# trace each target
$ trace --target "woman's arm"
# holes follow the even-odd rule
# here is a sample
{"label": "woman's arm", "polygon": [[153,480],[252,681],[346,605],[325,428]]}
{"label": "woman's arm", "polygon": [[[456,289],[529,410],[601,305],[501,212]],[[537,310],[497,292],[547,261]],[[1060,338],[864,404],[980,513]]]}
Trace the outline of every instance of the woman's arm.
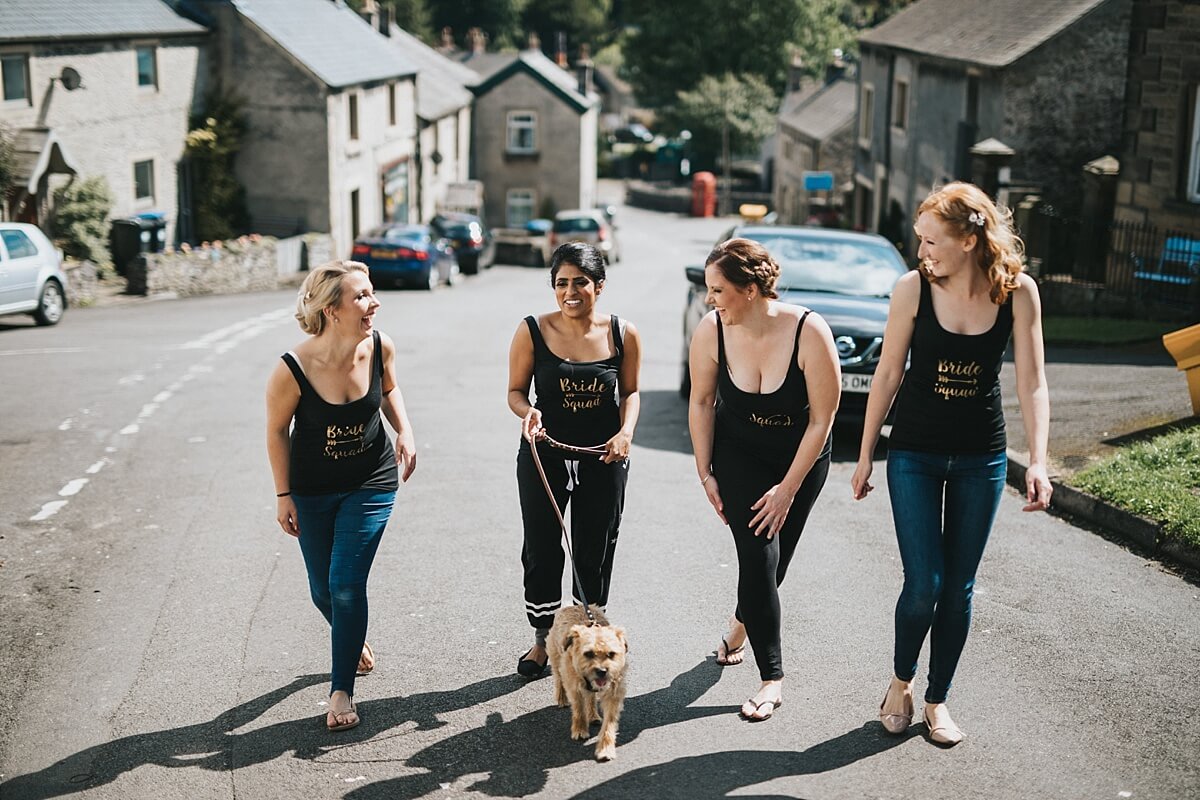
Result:
{"label": "woman's arm", "polygon": [[716,312],[710,312],[702,319],[693,335],[689,351],[689,373],[691,384],[688,414],[689,430],[692,442],[698,476],[706,495],[722,522],[727,524],[716,478],[711,471],[715,425],[715,404],[718,368],[716,354],[717,349]]}
{"label": "woman's arm", "polygon": [[800,345],[797,360],[804,374],[809,402],[809,421],[790,467],[782,480],[763,495],[751,508],[757,512],[749,523],[757,536],[765,532],[769,539],[778,533],[785,521],[795,496],[822,451],[831,431],[841,394],[840,364],[830,327],[818,314],[810,313],[800,334]]}
{"label": "woman's arm", "polygon": [[862,499],[874,488],[869,482],[873,467],[873,455],[885,420],[903,380],[920,298],[920,281],[926,280],[918,271],[914,270],[901,277],[896,285],[890,304],[883,340],[882,352],[873,377],[866,408],[858,462],[852,478],[852,491],[854,499]]}
{"label": "woman's arm", "polygon": [[640,337],[636,328],[632,323],[626,322],[623,338],[624,352],[618,378],[619,408],[621,428],[606,444],[607,452],[603,459],[604,463],[612,463],[627,458],[640,412],[639,380],[641,360],[641,346]]}
{"label": "woman's arm", "polygon": [[416,469],[417,457],[414,434],[406,410],[402,395],[397,385],[394,366],[395,352],[394,342],[385,334],[380,333],[384,371],[382,386],[383,394],[381,409],[385,417],[397,435],[395,445],[396,463],[402,467],[401,480],[405,483]]}
{"label": "woman's arm", "polygon": [[1023,510],[1028,511],[1044,510],[1049,506],[1052,490],[1047,471],[1049,412],[1048,390],[1044,366],[1044,345],[1042,332],[1040,299],[1036,283],[1030,276],[1023,274],[1018,277],[1018,287],[1012,295],[1013,309],[1013,334],[1017,392],[1030,454],[1030,463],[1026,471],[1027,503]]}
{"label": "woman's arm", "polygon": [[508,404],[513,413],[522,419],[521,431],[525,439],[530,441],[541,427],[541,413],[530,403],[529,394],[533,376],[534,360],[533,340],[526,323],[522,321],[518,326],[510,346],[508,400]]}
{"label": "woman's arm", "polygon": [[290,453],[290,426],[300,398],[300,389],[288,366],[281,359],[269,377],[266,390],[266,443],[268,456],[277,495],[285,495],[277,498],[277,521],[285,533],[296,537],[300,534],[295,504],[291,497],[289,461]]}

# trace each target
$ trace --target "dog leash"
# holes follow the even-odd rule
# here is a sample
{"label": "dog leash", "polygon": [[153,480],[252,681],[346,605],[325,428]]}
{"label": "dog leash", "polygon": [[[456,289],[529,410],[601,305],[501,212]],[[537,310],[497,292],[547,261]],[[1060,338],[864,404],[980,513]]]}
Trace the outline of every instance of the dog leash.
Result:
{"label": "dog leash", "polygon": [[533,460],[562,531],[566,551],[571,565],[576,591],[582,604],[590,626],[597,624],[586,597],[573,555],[569,534],[564,519],[556,501],[539,456],[537,442],[543,441],[552,446],[570,452],[588,455],[603,456],[608,450],[602,445],[580,447],[558,442],[548,435],[542,428],[534,436],[530,446]]}

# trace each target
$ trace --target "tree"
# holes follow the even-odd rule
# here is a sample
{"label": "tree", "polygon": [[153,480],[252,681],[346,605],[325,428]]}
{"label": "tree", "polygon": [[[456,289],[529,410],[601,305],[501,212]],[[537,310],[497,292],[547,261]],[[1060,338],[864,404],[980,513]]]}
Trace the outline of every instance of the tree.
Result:
{"label": "tree", "polygon": [[[431,12],[425,0],[375,0],[376,5],[391,12],[394,20],[399,27],[428,44],[436,44]],[[361,13],[366,5],[366,0],[347,0],[347,4],[354,10]]]}
{"label": "tree", "polygon": [[54,236],[67,256],[100,264],[109,262],[107,238],[107,219],[113,204],[111,192],[104,178],[97,176],[80,181],[74,181],[56,191],[53,224]]}
{"label": "tree", "polygon": [[4,202],[8,190],[15,180],[16,161],[15,144],[15,135],[12,129],[6,122],[0,121],[0,203]]}
{"label": "tree", "polygon": [[204,241],[230,238],[244,231],[249,222],[244,189],[235,176],[234,163],[248,128],[239,100],[233,97],[213,94],[206,100],[206,113],[192,120],[192,128],[187,135],[185,152],[195,181],[194,236]]}
{"label": "tree", "polygon": [[693,133],[692,146],[698,150],[707,147],[715,140],[719,142],[721,162],[725,180],[722,201],[722,214],[730,211],[732,154],[756,149],[762,141],[775,127],[776,95],[763,79],[753,73],[740,76],[727,73],[719,77],[703,76],[694,90],[679,92],[672,119]]}
{"label": "tree", "polygon": [[579,45],[588,44],[594,54],[612,38],[609,23],[611,0],[529,0],[521,15],[523,31],[537,33],[544,52],[552,56],[556,49],[556,36],[558,32],[564,32],[569,53],[577,57]]}

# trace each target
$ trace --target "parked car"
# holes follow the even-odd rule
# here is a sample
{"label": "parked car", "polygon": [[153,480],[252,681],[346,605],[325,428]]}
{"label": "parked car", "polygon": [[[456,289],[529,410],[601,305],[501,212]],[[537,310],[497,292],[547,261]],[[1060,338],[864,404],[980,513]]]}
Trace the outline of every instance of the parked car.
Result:
{"label": "parked car", "polygon": [[592,244],[602,251],[608,262],[613,263],[620,261],[620,254],[615,235],[615,227],[610,224],[600,209],[578,209],[558,212],[555,217],[549,243],[551,251],[565,242],[580,241]]}
{"label": "parked car", "polygon": [[454,251],[446,239],[429,226],[397,223],[378,227],[360,236],[353,245],[352,257],[368,266],[372,284],[377,288],[384,286],[412,286],[431,290],[442,284],[453,285],[459,274],[459,266]]}
{"label": "parked car", "polygon": [[62,268],[63,255],[36,226],[24,223],[0,222],[0,315],[30,313],[39,325],[53,325],[58,323],[65,313],[67,280]]}
{"label": "parked car", "polygon": [[495,244],[493,235],[480,217],[475,215],[455,212],[445,212],[435,216],[431,222],[431,227],[441,236],[448,240],[455,252],[461,272],[468,275],[476,274],[479,270],[491,267],[495,260]]}
{"label": "parked car", "polygon": [[[720,241],[739,236],[761,243],[782,268],[776,289],[781,301],[809,307],[821,315],[832,329],[842,371],[842,398],[838,417],[861,418],[865,412],[866,400],[880,355],[890,296],[897,281],[909,269],[895,247],[880,235],[801,226],[739,225],[726,232]],[[689,394],[688,353],[694,329],[708,310],[703,266],[685,267],[689,285],[683,320],[684,338],[680,392],[685,397]]]}

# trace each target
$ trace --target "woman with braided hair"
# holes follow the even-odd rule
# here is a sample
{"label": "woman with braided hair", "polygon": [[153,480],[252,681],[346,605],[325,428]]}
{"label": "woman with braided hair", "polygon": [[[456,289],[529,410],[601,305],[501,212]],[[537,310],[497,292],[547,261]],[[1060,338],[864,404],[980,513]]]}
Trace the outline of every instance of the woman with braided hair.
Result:
{"label": "woman with braided hair", "polygon": [[840,367],[832,335],[826,322],[811,310],[779,302],[774,287],[781,269],[758,242],[735,237],[716,246],[705,265],[706,301],[716,309],[704,317],[694,334],[689,353],[691,384],[689,423],[700,484],[721,521],[730,527],[739,559],[737,607],[717,650],[717,662],[723,666],[741,663],[747,639],[752,646],[762,682],[758,692],[744,703],[739,712],[747,721],[767,720],[782,703],[781,611],[778,592],[814,502],[827,479],[831,450],[831,431],[840,396]]}
{"label": "woman with braided hair", "polygon": [[974,185],[956,182],[930,194],[920,206],[914,229],[919,239],[920,269],[901,277],[892,295],[881,357],[869,395],[859,460],[852,481],[853,497],[861,500],[871,491],[872,455],[889,408],[896,402],[887,463],[887,481],[905,581],[895,609],[894,673],[878,713],[886,730],[899,735],[909,728],[914,713],[912,684],[925,635],[930,637],[930,665],[923,712],[930,740],[950,747],[964,738],[944,704],[968,634],[976,572],[991,529],[1006,478],[1006,438],[998,375],[1009,338],[1013,338],[1017,391],[1031,458],[1026,474],[1027,511],[1046,509],[1052,495],[1046,467],[1049,409],[1037,284],[1023,272],[1022,246],[1012,227],[1010,214]]}

